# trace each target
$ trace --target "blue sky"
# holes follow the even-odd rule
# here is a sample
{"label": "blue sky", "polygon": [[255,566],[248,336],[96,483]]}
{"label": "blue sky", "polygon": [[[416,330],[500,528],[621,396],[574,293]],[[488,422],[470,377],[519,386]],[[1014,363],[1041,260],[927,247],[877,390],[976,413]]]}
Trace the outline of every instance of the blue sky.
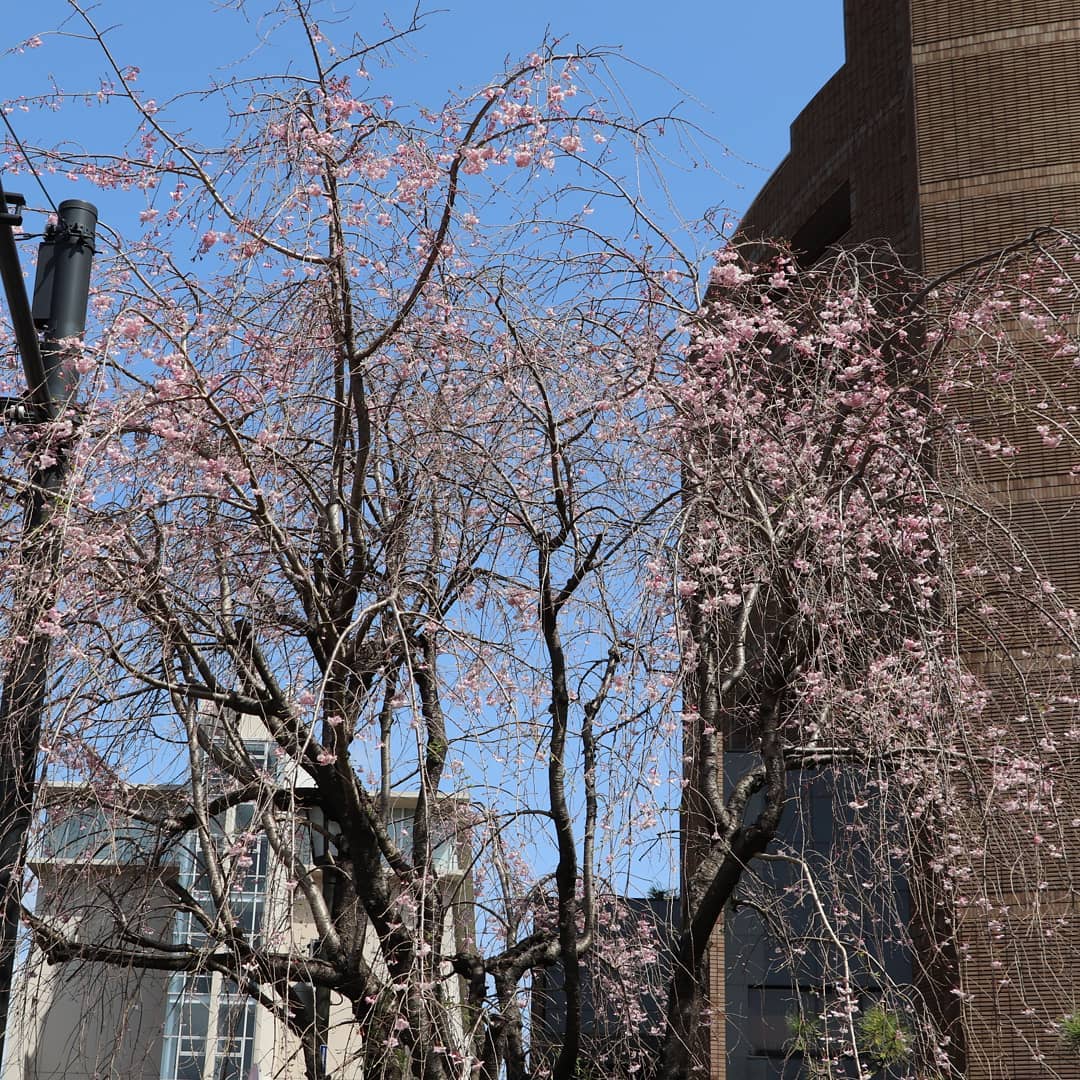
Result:
{"label": "blue sky", "polygon": [[[639,119],[674,111],[715,140],[701,142],[711,167],[667,170],[672,202],[688,221],[719,205],[741,212],[787,150],[790,121],[843,61],[842,0],[650,0],[551,0],[543,5],[513,5],[483,0],[445,0],[445,7],[422,18],[424,29],[390,70],[373,69],[373,86],[403,105],[416,101],[437,108],[453,90],[482,87],[504,70],[506,60],[526,55],[546,37],[562,37],[567,47],[618,47],[632,63],[615,67],[621,89]],[[139,65],[141,92],[162,102],[236,73],[238,60],[257,70],[265,58],[251,53],[267,23],[207,0],[100,0],[92,14],[101,27],[113,27],[108,40],[119,65]],[[66,90],[93,90],[101,64],[92,44],[47,35],[69,15],[64,0],[32,0],[7,9],[0,44],[0,99],[47,90],[51,79]],[[110,126],[113,110],[77,107],[55,113],[15,108],[9,119],[27,144],[70,140],[91,149],[122,149]],[[46,181],[54,200],[78,196],[99,204],[103,220],[125,229],[146,203],[136,191],[101,193],[50,174]],[[378,36],[380,20],[369,17],[379,0],[326,0],[323,24],[342,19],[342,27],[325,26],[329,36],[339,38],[355,27],[370,38]],[[43,200],[26,175],[5,182],[39,207]],[[395,22],[407,21],[413,7],[398,1],[385,5]],[[199,122],[199,99],[184,98],[178,115]],[[35,33],[44,35],[41,48],[5,53]],[[666,866],[638,868],[646,876],[665,881]],[[269,66],[280,70],[280,58],[268,50]],[[27,217],[28,228],[35,229],[41,220]],[[68,31],[86,33],[75,21]]]}
{"label": "blue sky", "polygon": [[[725,206],[739,213],[787,150],[790,120],[843,61],[842,0],[649,0],[553,0],[541,5],[515,5],[484,0],[448,0],[423,16],[424,32],[411,39],[410,53],[376,78],[400,102],[442,103],[448,90],[481,86],[503,69],[504,59],[524,55],[547,35],[563,38],[567,45],[616,46],[638,66],[619,67],[620,85],[640,118],[673,109],[717,140],[708,152],[712,170],[669,170],[673,200],[684,218],[695,219],[708,207]],[[253,14],[224,9],[210,0],[101,0],[92,11],[99,25],[116,27],[109,37],[119,62],[141,67],[140,84],[147,95],[162,99],[228,74],[232,63],[249,52],[267,23]],[[47,36],[42,48],[4,57],[0,96],[6,99],[40,88],[49,74],[65,89],[84,89],[95,70],[90,49]],[[2,48],[61,24],[69,10],[64,0],[41,0],[6,10]],[[319,18],[375,36],[381,21],[369,13],[384,10],[398,24],[408,20],[413,4],[328,0]],[[31,141],[45,132],[77,138],[58,119],[15,111],[9,115],[20,136]],[[54,197],[94,197],[56,179]],[[28,181],[7,184],[33,197]]]}

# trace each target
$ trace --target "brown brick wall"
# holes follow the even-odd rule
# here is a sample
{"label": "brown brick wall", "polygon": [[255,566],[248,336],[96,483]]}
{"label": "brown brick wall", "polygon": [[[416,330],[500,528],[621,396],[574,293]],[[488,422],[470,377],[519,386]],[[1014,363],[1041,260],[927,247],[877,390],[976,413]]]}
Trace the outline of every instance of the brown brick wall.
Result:
{"label": "brown brick wall", "polygon": [[[1026,912],[1020,920],[995,912],[996,923],[988,929],[987,920],[974,912],[960,924],[966,940],[966,953],[962,966],[969,997],[964,1006],[968,1056],[968,1080],[1060,1080],[1078,1076],[1076,1052],[1063,1046],[1056,1032],[1047,1025],[1046,1016],[1060,1016],[1063,1001],[1075,1001],[1080,940],[1076,894],[1051,889],[1040,896],[1041,918],[1033,922]],[[1016,895],[1009,898],[1015,911],[1030,905],[1030,896]]]}
{"label": "brown brick wall", "polygon": [[[990,34],[1001,37],[1011,32],[1023,31],[1034,25],[1047,25],[1077,19],[1077,0],[955,0],[917,0],[912,37],[916,45]],[[862,6],[857,2],[851,6]]]}
{"label": "brown brick wall", "polygon": [[922,211],[922,265],[935,273],[1012,240],[1035,227],[1052,223],[1074,226],[1080,223],[1080,60],[1080,4],[1073,0],[1011,0],[1007,4],[985,0],[914,0],[911,7],[920,206]]}
{"label": "brown brick wall", "polygon": [[846,62],[791,125],[791,152],[765,185],[742,221],[741,232],[750,238],[794,235],[819,205],[845,182],[851,187],[851,228],[843,237],[845,244],[888,238],[900,253],[915,257],[918,245],[914,116],[907,3],[903,0],[892,3],[848,3],[844,18],[848,53]]}
{"label": "brown brick wall", "polygon": [[[1076,0],[911,0],[922,265],[933,274],[1012,241],[1041,225],[1080,225],[1080,2]],[[1080,837],[1067,823],[1078,801],[1066,790],[1068,805],[1061,808],[1063,834],[1056,838],[1057,859],[1005,832],[1010,825],[1022,832],[1025,821],[992,824],[986,840],[992,856],[984,869],[984,884],[1007,911],[993,913],[1003,928],[995,935],[988,931],[986,913],[967,912],[962,923],[965,952],[962,963],[968,1080],[1035,1080],[1043,1077],[1080,1078],[1080,1060],[1063,1050],[1051,1024],[1078,1004],[1080,944],[1073,865]],[[1069,472],[1073,455],[1036,446],[1018,428],[1019,457],[982,478],[1001,506],[1000,515],[1029,543],[1042,571],[1080,600],[1078,488]],[[1072,718],[1045,714],[1018,721],[1020,684],[1050,683],[1056,658],[1038,647],[1038,630],[1017,609],[998,621],[999,661],[1031,644],[1024,671],[1002,670],[986,680],[997,689],[991,712],[1012,725],[1017,746],[1028,752],[1043,733],[1060,734]],[[973,403],[972,418],[977,428],[1004,423],[986,403]],[[1071,401],[1078,391],[1067,386],[1057,388]],[[1052,385],[1060,376],[1049,370],[1044,375]]]}
{"label": "brown brick wall", "polygon": [[[1080,227],[1080,0],[845,0],[848,60],[792,124],[790,152],[745,215],[740,232],[748,238],[792,237],[841,184],[851,185],[851,227],[841,238],[846,245],[884,237],[915,266],[934,274],[1008,243],[1044,224]],[[969,1080],[1080,1080],[1080,1059],[1063,1051],[1051,1022],[1080,1005],[1080,924],[1075,877],[1080,840],[1077,829],[1065,829],[1066,858],[1035,869],[1045,888],[1024,892],[1032,866],[988,865],[985,873],[1006,912],[1001,930],[989,930],[986,913],[958,912],[965,930],[961,964]],[[1080,486],[1069,475],[1073,454],[1035,446],[1020,430],[1020,460],[981,477],[1003,514],[1032,544],[1044,566],[1080,602]],[[1056,659],[1043,653],[1020,612],[1000,624],[1001,646],[969,657],[998,689],[993,712],[1008,715],[1021,681],[1038,684],[1060,676]],[[1001,425],[991,403],[971,400],[974,427]],[[1075,717],[1043,716],[1045,728],[1055,733]],[[1015,652],[1027,640],[1033,646],[1018,672]],[[1035,730],[1016,730],[1018,746],[1034,742]],[[1080,392],[1065,385],[1068,401]]]}
{"label": "brown brick wall", "polygon": [[[710,1064],[725,1061],[727,1052],[726,1039],[726,1004],[724,927],[722,919],[716,927],[710,940],[707,963],[710,992],[709,997],[709,1012],[707,1060]],[[722,1072],[711,1069],[710,1076],[723,1076]]]}

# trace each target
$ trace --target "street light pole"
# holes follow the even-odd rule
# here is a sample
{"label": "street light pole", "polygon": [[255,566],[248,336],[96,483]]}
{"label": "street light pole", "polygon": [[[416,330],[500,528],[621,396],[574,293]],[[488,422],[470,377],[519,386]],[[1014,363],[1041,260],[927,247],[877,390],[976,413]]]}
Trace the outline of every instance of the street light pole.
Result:
{"label": "street light pole", "polygon": [[[22,880],[26,856],[26,838],[32,818],[42,722],[46,704],[50,637],[38,627],[56,600],[56,579],[61,551],[61,533],[52,527],[57,497],[63,486],[68,466],[66,445],[51,445],[47,458],[34,455],[23,525],[20,578],[12,584],[13,648],[0,697],[0,897],[4,906],[0,923],[0,1062],[2,1066],[22,904]],[[40,247],[33,306],[28,305],[12,229],[22,221],[17,212],[23,201],[17,196],[5,196],[0,187],[0,267],[28,385],[26,399],[3,400],[1,409],[7,421],[39,423],[59,418],[70,403],[78,382],[74,366],[66,362],[67,342],[84,333],[97,218],[95,206],[76,199],[60,203],[57,222],[50,226]],[[45,330],[39,347],[38,330]],[[9,199],[16,212],[8,213]]]}
{"label": "street light pole", "polygon": [[14,236],[13,227],[22,223],[21,209],[25,202],[22,196],[14,193],[5,194],[0,184],[0,277],[8,302],[9,309],[28,389],[26,398],[5,402],[4,413],[18,416],[19,408],[24,410],[29,406],[44,407],[45,372],[36,328],[27,296]]}

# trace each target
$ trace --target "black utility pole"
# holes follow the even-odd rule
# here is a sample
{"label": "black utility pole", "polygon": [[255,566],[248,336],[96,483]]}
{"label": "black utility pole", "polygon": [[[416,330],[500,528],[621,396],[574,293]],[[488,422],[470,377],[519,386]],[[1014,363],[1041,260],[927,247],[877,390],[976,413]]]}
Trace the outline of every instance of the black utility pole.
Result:
{"label": "black utility pole", "polygon": [[[47,701],[49,636],[37,628],[54,603],[61,546],[60,530],[53,528],[56,500],[66,478],[69,447],[54,440],[45,459],[34,452],[26,503],[18,580],[11,582],[14,648],[0,694],[0,900],[4,903],[0,928],[0,1064],[3,1058],[21,912],[27,834],[32,819],[41,728]],[[49,227],[39,251],[33,306],[29,306],[12,228],[21,223],[22,196],[4,194],[0,186],[0,270],[27,382],[25,398],[0,400],[0,412],[8,422],[45,424],[62,416],[71,403],[77,380],[73,364],[68,361],[66,340],[80,338],[85,328],[91,264],[95,249],[96,207],[76,199],[60,203],[57,222]]]}

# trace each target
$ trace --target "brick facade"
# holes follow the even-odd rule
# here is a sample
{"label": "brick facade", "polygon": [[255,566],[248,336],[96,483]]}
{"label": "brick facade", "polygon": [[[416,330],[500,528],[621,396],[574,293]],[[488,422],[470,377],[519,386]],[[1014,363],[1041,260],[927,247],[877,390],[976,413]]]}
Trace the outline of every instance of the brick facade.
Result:
{"label": "brick facade", "polygon": [[[845,0],[846,61],[791,125],[791,151],[763,188],[740,225],[745,238],[786,237],[811,260],[829,245],[887,240],[912,267],[933,275],[1000,247],[1045,224],[1080,227],[1080,0]],[[968,1080],[1080,1080],[1080,1059],[1064,1050],[1050,1024],[1080,1004],[1080,937],[1075,858],[1037,874],[1048,886],[1038,894],[1009,891],[1010,868],[990,866],[987,878],[1001,877],[999,895],[1014,911],[1028,913],[1036,902],[1046,910],[1045,926],[1059,918],[1066,924],[1052,943],[1020,940],[1020,922],[993,941],[976,919],[963,922],[965,947],[958,977],[968,997],[962,1024]],[[1041,555],[1045,572],[1080,599],[1080,492],[1069,451],[1024,446],[1023,467],[983,477],[985,491]],[[1001,700],[1009,698],[1008,677],[995,675],[994,659],[972,647],[968,657],[973,669],[1002,682]],[[972,419],[976,426],[1000,423],[973,402]],[[1002,982],[997,964],[1004,962],[1020,973],[1017,983]],[[722,949],[716,948],[716,1000],[722,1000]],[[713,1076],[725,1075],[723,1047],[714,1047]],[[1066,839],[1070,854],[1080,853],[1080,829]],[[1037,653],[1028,660],[1034,680],[1043,666]],[[1069,392],[1080,406],[1080,387]]]}

